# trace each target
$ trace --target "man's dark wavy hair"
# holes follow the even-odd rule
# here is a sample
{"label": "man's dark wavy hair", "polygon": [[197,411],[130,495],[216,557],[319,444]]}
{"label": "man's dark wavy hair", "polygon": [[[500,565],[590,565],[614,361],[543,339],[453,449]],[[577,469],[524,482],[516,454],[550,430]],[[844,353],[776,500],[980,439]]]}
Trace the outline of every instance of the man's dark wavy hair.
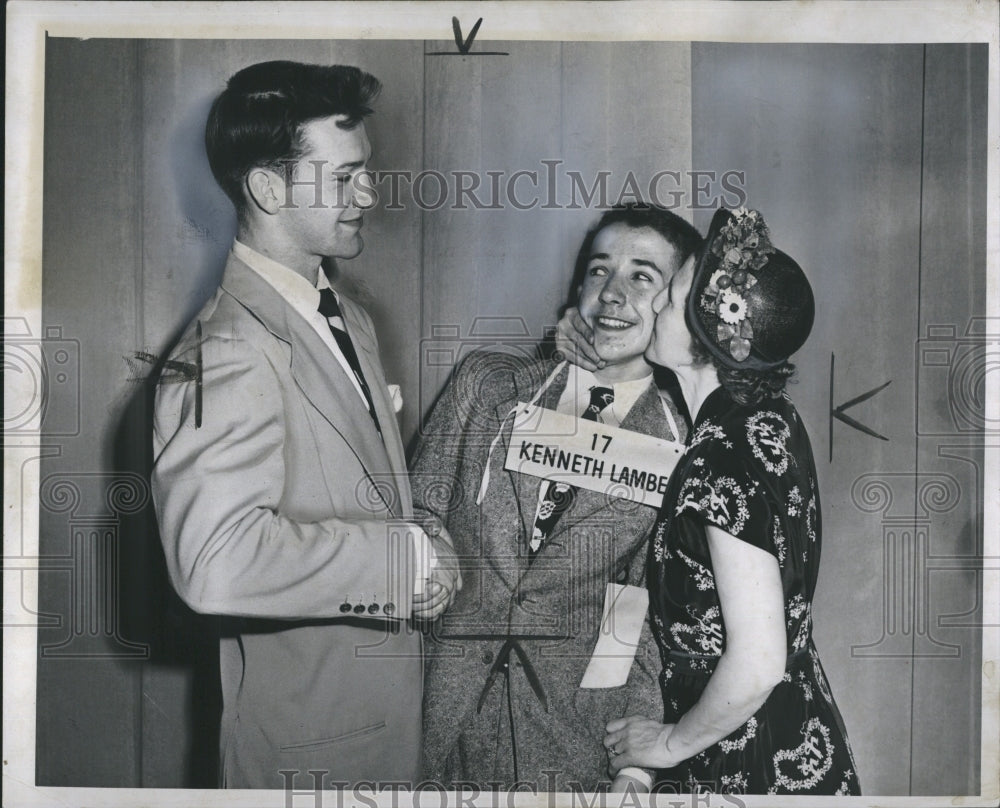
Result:
{"label": "man's dark wavy hair", "polygon": [[246,175],[253,168],[263,167],[281,170],[281,162],[297,160],[308,148],[302,136],[302,126],[311,121],[336,115],[345,116],[337,125],[346,130],[354,129],[372,111],[370,106],[382,88],[378,79],[356,67],[339,65],[326,66],[284,61],[273,61],[251,65],[229,78],[226,89],[215,99],[208,116],[205,139],[209,164],[218,183],[235,205],[238,214],[242,219],[247,203],[243,188]]}
{"label": "man's dark wavy hair", "polygon": [[677,263],[673,270],[678,269],[691,254],[701,247],[702,237],[692,225],[668,209],[660,206],[642,202],[632,202],[615,206],[604,212],[599,220],[587,233],[577,254],[572,282],[568,297],[568,306],[578,306],[580,288],[583,282],[595,238],[605,228],[618,223],[623,223],[632,228],[648,227],[662,236],[676,251]]}

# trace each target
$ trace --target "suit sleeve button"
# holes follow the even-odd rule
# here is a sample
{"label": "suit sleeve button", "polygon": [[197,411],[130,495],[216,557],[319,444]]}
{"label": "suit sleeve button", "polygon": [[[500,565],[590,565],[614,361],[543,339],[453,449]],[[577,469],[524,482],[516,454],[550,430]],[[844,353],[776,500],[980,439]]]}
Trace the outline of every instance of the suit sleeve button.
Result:
{"label": "suit sleeve button", "polygon": [[362,603],[355,605],[353,610],[355,614],[361,614],[365,613],[366,609]]}
{"label": "suit sleeve button", "polygon": [[345,602],[340,605],[339,609],[341,613],[346,613],[351,612],[352,608],[351,604]]}
{"label": "suit sleeve button", "polygon": [[373,603],[368,606],[368,613],[373,615],[378,613],[380,607],[377,603]]}
{"label": "suit sleeve button", "polygon": [[388,615],[392,615],[395,611],[396,608],[393,602],[387,602],[383,607],[384,614]]}
{"label": "suit sleeve button", "polygon": [[487,650],[482,653],[481,659],[483,663],[487,665],[491,664],[494,660],[494,655],[492,651]]}

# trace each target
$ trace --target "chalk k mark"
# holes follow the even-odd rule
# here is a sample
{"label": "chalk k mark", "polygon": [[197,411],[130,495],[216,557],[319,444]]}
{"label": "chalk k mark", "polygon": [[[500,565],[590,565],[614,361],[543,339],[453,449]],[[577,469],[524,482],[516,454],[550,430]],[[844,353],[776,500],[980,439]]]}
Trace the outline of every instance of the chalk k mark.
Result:
{"label": "chalk k mark", "polygon": [[883,390],[891,384],[890,380],[836,407],[833,406],[834,388],[834,355],[831,354],[830,389],[829,458],[832,463],[833,451],[833,419],[836,419],[863,433],[884,441],[890,440],[862,423],[845,414],[846,410],[871,398]]}

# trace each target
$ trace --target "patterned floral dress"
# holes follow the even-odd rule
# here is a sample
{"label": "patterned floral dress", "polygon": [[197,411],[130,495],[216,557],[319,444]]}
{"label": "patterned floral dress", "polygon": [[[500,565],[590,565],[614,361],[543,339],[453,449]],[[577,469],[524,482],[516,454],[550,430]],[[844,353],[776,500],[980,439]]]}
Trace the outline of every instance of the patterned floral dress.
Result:
{"label": "patterned floral dress", "polygon": [[697,702],[725,646],[725,633],[707,541],[706,527],[709,523],[776,556],[782,579],[789,655],[783,679],[774,689],[763,706],[738,730],[678,766],[658,773],[658,790],[758,794],[860,794],[860,788],[847,735],[811,638],[811,605],[820,559],[820,511],[814,463],[806,431],[789,399],[782,397],[746,407],[737,405],[721,387],[705,399],[688,446],[671,479],[650,546],[648,577],[654,631],[664,663],[660,681],[667,723],[674,723]]}

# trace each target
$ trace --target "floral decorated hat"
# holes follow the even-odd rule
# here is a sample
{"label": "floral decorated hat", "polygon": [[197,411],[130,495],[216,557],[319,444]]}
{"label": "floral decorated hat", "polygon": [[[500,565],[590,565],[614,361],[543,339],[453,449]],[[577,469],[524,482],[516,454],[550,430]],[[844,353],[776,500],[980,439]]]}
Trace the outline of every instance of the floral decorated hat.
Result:
{"label": "floral decorated hat", "polygon": [[688,328],[724,366],[734,369],[768,370],[780,365],[804,344],[810,332],[814,318],[814,298],[807,278],[796,262],[771,244],[768,229],[759,211],[743,209],[731,210],[722,208],[715,213],[696,266],[686,310]]}

